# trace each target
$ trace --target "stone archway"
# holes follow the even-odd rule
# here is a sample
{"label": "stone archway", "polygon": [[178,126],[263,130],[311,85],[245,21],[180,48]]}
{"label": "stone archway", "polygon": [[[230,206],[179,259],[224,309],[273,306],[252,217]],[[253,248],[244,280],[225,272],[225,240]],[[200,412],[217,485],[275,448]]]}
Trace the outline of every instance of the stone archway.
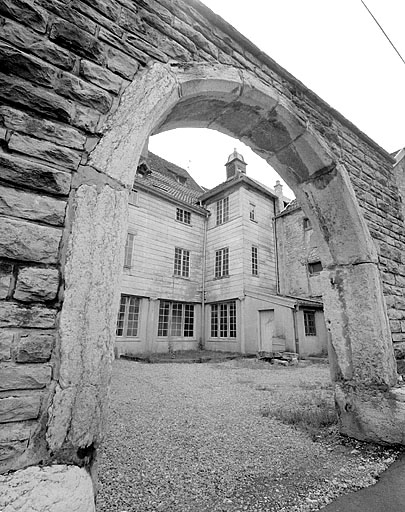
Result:
{"label": "stone archway", "polygon": [[331,147],[303,119],[295,107],[277,94],[276,90],[246,71],[216,64],[153,64],[140,73],[124,92],[118,108],[106,121],[103,137],[91,153],[86,165],[80,165],[74,180],[68,208],[67,227],[62,241],[64,294],[59,326],[57,377],[53,385],[45,438],[54,461],[90,468],[102,435],[104,412],[108,392],[121,267],[126,229],[128,191],[132,186],[135,170],[144,146],[150,134],[179,126],[209,127],[240,138],[274,167],[294,191],[307,215],[325,243],[326,284],[325,307],[332,338],[337,401],[339,405],[343,433],[382,442],[405,443],[403,431],[405,411],[401,388],[396,388],[396,371],[390,332],[381,285],[377,254],[367,226],[359,207],[348,173]]}
{"label": "stone archway", "polygon": [[[382,289],[376,249],[360,209],[347,172],[333,151],[275,90],[247,72],[221,65],[165,65],[155,64],[135,80],[127,89],[118,110],[108,121],[109,130],[90,156],[89,165],[131,187],[137,161],[149,135],[177,127],[205,127],[215,129],[240,139],[271,164],[294,191],[324,244],[323,259],[325,266],[325,312],[332,339],[332,354],[337,403],[339,407],[342,431],[352,436],[383,442],[403,442],[402,425],[402,405],[396,402],[397,389],[387,392],[398,383],[390,331]],[[374,407],[377,400],[380,407]]]}

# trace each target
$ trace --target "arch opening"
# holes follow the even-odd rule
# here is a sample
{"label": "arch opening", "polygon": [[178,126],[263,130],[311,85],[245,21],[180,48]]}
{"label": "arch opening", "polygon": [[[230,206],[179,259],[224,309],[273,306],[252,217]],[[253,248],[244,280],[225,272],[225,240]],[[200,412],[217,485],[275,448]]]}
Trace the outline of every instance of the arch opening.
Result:
{"label": "arch opening", "polygon": [[[87,262],[88,256],[71,242],[66,275],[67,291],[61,317],[62,372],[73,365],[75,356],[67,350],[73,324],[88,337],[86,346],[98,350],[102,344],[111,355],[114,341],[115,314],[119,291],[118,277],[120,273],[126,227],[128,191],[132,188],[136,168],[150,135],[177,127],[208,127],[240,139],[273,167],[292,189],[322,243],[322,261],[326,270],[324,296],[325,311],[332,342],[331,357],[342,431],[352,436],[386,442],[402,442],[402,436],[395,427],[388,433],[378,424],[390,408],[389,399],[374,421],[368,407],[370,395],[378,389],[391,389],[396,383],[397,377],[389,327],[379,273],[376,250],[359,207],[347,172],[321,136],[271,87],[245,71],[217,65],[174,66],[155,64],[136,77],[126,90],[118,108],[107,121],[104,136],[90,155],[88,166],[107,175],[118,192],[119,197],[92,201],[86,188],[87,184],[78,182],[73,226],[88,225],[89,203],[94,210],[104,209],[105,217],[108,199],[115,201],[113,218],[109,220],[108,236],[95,232],[94,247],[99,251],[109,246],[110,261],[101,259],[96,273]],[[86,281],[88,285],[106,283],[97,299],[103,303],[104,311],[111,310],[107,322],[89,326],[78,302],[74,283],[82,280],[85,270],[94,275],[94,279]],[[50,422],[58,436],[52,438],[54,450],[61,446],[68,427],[58,405],[70,397],[68,391],[60,389],[53,407]],[[88,424],[78,421],[76,437],[91,443]],[[81,376],[69,373],[69,379],[77,384]],[[102,380],[102,387],[108,383],[108,372]],[[390,426],[398,421],[390,414]],[[98,409],[89,421],[101,413]],[[103,407],[101,398],[98,402],[101,411]]]}

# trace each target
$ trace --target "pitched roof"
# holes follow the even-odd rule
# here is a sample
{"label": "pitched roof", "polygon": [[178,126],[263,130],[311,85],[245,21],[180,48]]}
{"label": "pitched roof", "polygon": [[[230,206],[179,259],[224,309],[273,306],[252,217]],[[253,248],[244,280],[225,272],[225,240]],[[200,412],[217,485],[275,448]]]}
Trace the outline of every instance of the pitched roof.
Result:
{"label": "pitched roof", "polygon": [[151,172],[143,174],[136,174],[134,181],[134,186],[143,186],[152,191],[155,191],[161,195],[169,197],[190,205],[196,207],[200,196],[204,191],[191,177],[187,171],[175,165],[152,153],[149,153],[147,161],[148,167]]}
{"label": "pitched roof", "polygon": [[202,194],[200,199],[204,201],[211,197],[216,195],[225,190],[229,189],[229,188],[243,183],[251,186],[265,194],[275,198],[277,197],[273,189],[272,189],[253,179],[242,173],[239,173],[231,178],[221,183],[215,187],[206,191]]}
{"label": "pitched roof", "polygon": [[275,217],[280,217],[291,213],[297,210],[301,209],[301,208],[296,199],[294,199]]}
{"label": "pitched roof", "polygon": [[196,183],[196,182],[186,170],[156,155],[149,151],[147,162],[151,170],[158,172],[163,175],[178,181],[185,184],[188,189],[192,189],[201,193],[205,190]]}

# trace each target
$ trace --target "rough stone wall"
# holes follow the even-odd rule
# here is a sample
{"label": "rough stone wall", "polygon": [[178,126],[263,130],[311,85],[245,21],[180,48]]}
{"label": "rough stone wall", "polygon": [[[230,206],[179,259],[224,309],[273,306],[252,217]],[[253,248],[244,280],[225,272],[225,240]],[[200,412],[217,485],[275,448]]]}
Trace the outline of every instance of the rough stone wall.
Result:
{"label": "rough stone wall", "polygon": [[[379,253],[385,294],[394,342],[405,340],[405,267],[403,259],[404,238],[400,199],[392,170],[393,161],[386,153],[228,25],[197,1],[165,0],[0,0],[0,184],[1,188],[0,213],[0,373],[1,471],[54,460],[88,464],[92,454],[84,448],[92,439],[85,426],[65,425],[71,453],[66,447],[56,455],[58,443],[52,436],[44,441],[49,406],[53,404],[55,393],[60,403],[67,399],[62,387],[71,377],[67,368],[60,368],[59,313],[64,296],[65,270],[63,263],[68,246],[71,222],[76,207],[86,211],[88,201],[93,201],[89,216],[95,211],[109,212],[108,205],[116,200],[120,186],[86,166],[87,157],[102,136],[105,119],[117,107],[120,96],[137,72],[153,61],[179,63],[216,62],[248,70],[270,85],[296,106],[297,113],[328,141],[338,160],[346,166]],[[102,199],[98,210],[98,195],[108,186],[118,192]],[[79,346],[68,360],[73,367],[82,356]],[[121,241],[110,233],[99,248]],[[75,284],[70,281],[69,300],[74,304]],[[79,404],[84,417],[89,409],[85,400]],[[72,342],[81,334],[72,332]]]}
{"label": "rough stone wall", "polygon": [[308,268],[308,263],[317,262],[321,260],[320,252],[317,245],[313,228],[305,229],[303,223],[305,216],[301,208],[297,207],[276,217],[277,243],[280,289],[280,293],[286,295],[294,295],[300,297],[320,297],[322,294],[322,282],[320,274],[314,275],[310,275]]}

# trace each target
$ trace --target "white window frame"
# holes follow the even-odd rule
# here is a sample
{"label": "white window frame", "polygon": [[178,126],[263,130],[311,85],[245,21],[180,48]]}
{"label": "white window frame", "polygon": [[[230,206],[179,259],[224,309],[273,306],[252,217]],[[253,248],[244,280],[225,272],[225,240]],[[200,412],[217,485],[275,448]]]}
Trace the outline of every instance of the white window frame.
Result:
{"label": "white window frame", "polygon": [[125,249],[124,264],[124,268],[129,269],[132,267],[132,264],[134,249],[135,234],[128,232],[126,242]]}
{"label": "white window frame", "polygon": [[176,247],[175,249],[174,264],[174,276],[178,277],[189,278],[190,276],[190,251],[185,249]]}
{"label": "white window frame", "polygon": [[303,311],[304,321],[304,328],[305,336],[317,336],[316,325],[316,312],[311,310],[305,310]]}
{"label": "white window frame", "polygon": [[139,196],[138,191],[133,189],[133,190],[130,191],[129,198],[129,204],[133,206],[138,206]]}
{"label": "white window frame", "polygon": [[237,337],[237,316],[236,301],[229,301],[227,302],[222,302],[214,304],[211,304],[210,309],[210,338],[217,339],[227,339],[231,338],[233,339]]}
{"label": "white window frame", "polygon": [[216,279],[230,276],[229,275],[229,247],[225,247],[215,251],[215,263],[214,274]]}
{"label": "white window frame", "polygon": [[252,245],[251,252],[251,274],[254,276],[258,276],[258,248],[256,245]]}
{"label": "white window frame", "polygon": [[137,296],[121,294],[120,303],[117,320],[116,331],[116,337],[138,337],[140,318],[140,300]]}
{"label": "white window frame", "polygon": [[185,224],[190,225],[191,225],[191,212],[188,211],[177,207],[176,210],[176,220]]}
{"label": "white window frame", "polygon": [[[188,303],[174,302],[163,300],[161,300],[159,305],[158,326],[157,336],[160,338],[165,338],[169,336],[177,338],[195,338],[195,311],[194,304]],[[175,311],[178,314],[174,314]]]}
{"label": "white window frame", "polygon": [[229,196],[226,197],[221,199],[216,202],[216,225],[220,225],[225,223],[229,221]]}

